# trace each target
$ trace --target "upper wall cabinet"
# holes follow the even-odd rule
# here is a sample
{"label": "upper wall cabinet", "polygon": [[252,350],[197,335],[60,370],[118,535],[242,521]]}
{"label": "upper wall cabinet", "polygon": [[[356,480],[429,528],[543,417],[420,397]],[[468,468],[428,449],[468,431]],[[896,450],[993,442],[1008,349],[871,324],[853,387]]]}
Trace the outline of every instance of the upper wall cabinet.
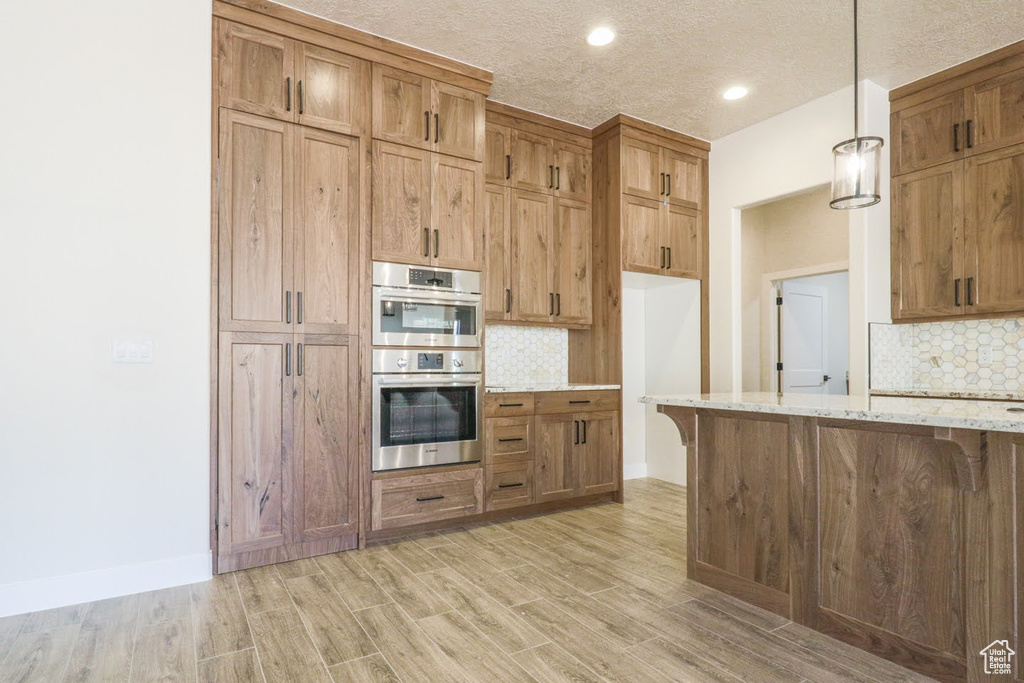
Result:
{"label": "upper wall cabinet", "polygon": [[250,27],[217,19],[220,105],[224,107],[350,135],[363,135],[367,130],[369,111],[367,94],[369,86],[370,66],[366,61]]}
{"label": "upper wall cabinet", "polygon": [[895,321],[1020,314],[1024,309],[1024,170],[1024,46],[1001,50],[997,58],[979,57],[974,68],[962,65],[891,93],[893,154],[892,233],[892,316]]}
{"label": "upper wall cabinet", "polygon": [[373,87],[373,137],[377,139],[477,161],[483,161],[485,142],[485,99],[482,94],[383,65],[374,64],[372,77]]}
{"label": "upper wall cabinet", "polygon": [[219,157],[220,166],[219,249],[220,329],[236,331],[313,333],[348,335],[357,333],[359,268],[361,146],[359,139],[302,127],[241,112],[221,110]]}
{"label": "upper wall cabinet", "polygon": [[489,146],[488,153],[488,181],[520,189],[589,202],[591,198],[592,172],[592,154],[589,148],[528,131],[495,126],[497,133],[488,135]]}
{"label": "upper wall cabinet", "polygon": [[631,196],[664,201],[668,204],[703,210],[704,160],[696,156],[636,139],[624,137],[621,152],[623,193]]}

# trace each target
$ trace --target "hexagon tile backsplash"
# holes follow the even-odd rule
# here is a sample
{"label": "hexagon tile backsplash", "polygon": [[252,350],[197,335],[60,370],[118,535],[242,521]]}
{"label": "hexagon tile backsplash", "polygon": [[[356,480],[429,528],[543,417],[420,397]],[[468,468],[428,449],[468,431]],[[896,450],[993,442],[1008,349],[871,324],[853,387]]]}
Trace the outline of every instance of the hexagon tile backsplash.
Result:
{"label": "hexagon tile backsplash", "polygon": [[485,328],[485,381],[488,386],[505,386],[551,384],[566,384],[568,380],[568,329],[546,328],[505,325],[490,325]]}
{"label": "hexagon tile backsplash", "polygon": [[870,324],[870,386],[873,391],[902,390],[922,390],[960,392],[1001,392],[1024,395],[1024,318],[905,324],[901,325]]}

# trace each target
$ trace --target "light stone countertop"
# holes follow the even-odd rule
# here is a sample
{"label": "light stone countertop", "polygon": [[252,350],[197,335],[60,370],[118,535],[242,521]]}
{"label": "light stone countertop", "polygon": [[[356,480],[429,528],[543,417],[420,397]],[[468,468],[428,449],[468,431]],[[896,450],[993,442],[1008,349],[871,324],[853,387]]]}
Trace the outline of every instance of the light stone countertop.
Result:
{"label": "light stone countertop", "polygon": [[901,396],[958,399],[981,400],[1024,401],[1024,393],[1020,392],[989,390],[951,390],[929,389],[873,389],[869,392],[874,396]]}
{"label": "light stone countertop", "polygon": [[601,384],[553,383],[549,384],[546,383],[542,384],[507,385],[503,386],[486,386],[486,393],[543,392],[566,391],[611,390],[619,390],[622,386],[615,384]]}
{"label": "light stone countertop", "polygon": [[642,396],[639,400],[643,403],[691,407],[731,411],[845,419],[896,424],[918,425],[1020,433],[1024,433],[1024,412],[1009,412],[1010,408],[1024,408],[1024,403],[955,399],[796,394],[779,395],[772,393],[713,393]]}

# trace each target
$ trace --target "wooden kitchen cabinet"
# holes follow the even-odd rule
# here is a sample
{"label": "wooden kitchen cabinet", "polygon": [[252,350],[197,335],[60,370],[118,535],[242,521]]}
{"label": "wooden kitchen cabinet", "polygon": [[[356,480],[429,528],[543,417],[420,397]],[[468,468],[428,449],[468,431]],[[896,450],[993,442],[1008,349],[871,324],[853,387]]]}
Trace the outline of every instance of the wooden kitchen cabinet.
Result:
{"label": "wooden kitchen cabinet", "polygon": [[660,201],[625,195],[622,198],[622,225],[623,243],[622,247],[623,269],[628,271],[660,274],[663,268],[662,257],[662,205]]}
{"label": "wooden kitchen cabinet", "polygon": [[372,256],[373,260],[474,270],[481,270],[484,262],[483,224],[485,203],[481,164],[410,147],[379,141],[373,141],[373,207]]}
{"label": "wooden kitchen cabinet", "polygon": [[621,156],[622,162],[621,175],[623,193],[631,196],[658,200],[664,192],[663,177],[661,172],[660,149],[659,145],[625,137],[622,140]]}
{"label": "wooden kitchen cabinet", "polygon": [[510,199],[511,227],[511,286],[507,287],[512,300],[509,313],[501,319],[563,326],[588,326],[592,319],[591,239],[590,208],[588,204],[555,198],[550,195],[512,190]]}
{"label": "wooden kitchen cabinet", "polygon": [[[541,134],[494,124],[495,133],[488,133],[488,182],[506,184],[518,189],[587,202],[591,202],[592,186],[592,154],[589,148]],[[493,127],[489,122],[488,131]]]}
{"label": "wooden kitchen cabinet", "polygon": [[485,233],[486,255],[483,300],[486,321],[503,321],[510,319],[512,310],[511,231],[511,223],[510,188],[502,186],[489,184],[485,188]]}
{"label": "wooden kitchen cabinet", "polygon": [[585,202],[590,202],[592,177],[592,151],[583,147],[559,141],[553,141],[553,161],[555,168],[555,195],[562,198],[573,199]]}
{"label": "wooden kitchen cabinet", "polygon": [[542,502],[570,498],[578,495],[580,469],[578,460],[580,455],[578,448],[576,429],[579,423],[573,414],[553,414],[551,415],[538,415],[536,419],[536,438],[537,442],[534,471],[535,501]]}
{"label": "wooden kitchen cabinet", "polygon": [[372,135],[377,139],[477,161],[484,160],[485,130],[484,96],[479,93],[380,64],[374,64],[372,78]]}
{"label": "wooden kitchen cabinet", "polygon": [[354,136],[363,135],[367,129],[369,113],[368,99],[370,64],[363,60],[258,29],[217,19],[218,82],[220,106],[232,109]]}
{"label": "wooden kitchen cabinet", "polygon": [[554,187],[554,169],[553,142],[551,138],[519,130],[513,130],[511,136],[511,185],[517,189],[550,194]]}
{"label": "wooden kitchen cabinet", "polygon": [[358,350],[348,337],[241,332],[221,334],[219,354],[218,481],[218,568],[227,571],[356,547],[358,530],[359,411],[354,402],[359,383]]}
{"label": "wooden kitchen cabinet", "polygon": [[661,240],[665,250],[665,263],[663,274],[675,277],[700,279],[701,275],[704,250],[703,245],[703,235],[700,212],[694,209],[669,204],[661,213]]}
{"label": "wooden kitchen cabinet", "polygon": [[509,127],[487,122],[485,130],[485,153],[484,166],[485,182],[503,186],[509,186],[511,178],[511,131]]}
{"label": "wooden kitchen cabinet", "polygon": [[665,198],[668,204],[697,210],[703,210],[703,184],[704,162],[698,157],[667,148],[661,148],[661,166],[665,175]]}
{"label": "wooden kitchen cabinet", "polygon": [[361,144],[358,139],[229,110],[221,110],[220,147],[219,313],[221,330],[334,334],[355,334],[358,317],[359,238],[362,216],[360,194]]}
{"label": "wooden kitchen cabinet", "polygon": [[578,495],[592,495],[618,490],[620,458],[619,412],[589,412],[575,415],[581,424],[580,445],[583,449],[579,459],[580,474]]}
{"label": "wooden kitchen cabinet", "polygon": [[1024,167],[1024,49],[1012,46],[959,67],[899,88],[891,93],[893,154],[892,239],[892,315],[894,321],[937,320],[964,317],[1020,315],[1024,309]]}

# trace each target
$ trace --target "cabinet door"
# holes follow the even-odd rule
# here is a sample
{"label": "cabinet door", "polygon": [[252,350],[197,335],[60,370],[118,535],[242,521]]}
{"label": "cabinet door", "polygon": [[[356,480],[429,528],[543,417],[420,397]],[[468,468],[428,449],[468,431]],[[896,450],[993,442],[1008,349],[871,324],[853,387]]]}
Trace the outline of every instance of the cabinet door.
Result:
{"label": "cabinet door", "polygon": [[536,447],[534,467],[534,480],[535,502],[539,503],[578,496],[579,484],[579,435],[576,430],[581,426],[573,413],[561,415],[540,415],[536,417]]}
{"label": "cabinet door", "polygon": [[294,364],[292,334],[222,333],[219,342],[218,459],[218,553],[220,566],[230,566],[232,557],[237,554],[280,547],[293,541],[289,520],[293,486],[290,466],[293,454],[292,433],[293,404],[291,396]]}
{"label": "cabinet door", "polygon": [[486,182],[501,185],[509,185],[511,178],[511,131],[508,127],[487,123],[485,131],[485,147],[484,170]]}
{"label": "cabinet door", "polygon": [[429,228],[431,219],[431,153],[400,145],[373,141],[372,214],[372,256],[374,260],[423,265],[431,264],[431,237]]}
{"label": "cabinet door", "polygon": [[702,229],[702,217],[700,212],[686,207],[670,205],[661,214],[663,219],[661,243],[665,248],[665,267],[663,274],[676,277],[682,277],[700,279],[702,271],[703,250]]}
{"label": "cabinet door", "polygon": [[488,184],[485,189],[485,229],[486,261],[483,299],[486,321],[501,321],[507,319],[511,313],[512,297],[511,268],[511,235],[510,190],[506,187]]}
{"label": "cabinet door", "polygon": [[360,460],[359,437],[359,374],[357,337],[297,335],[294,379],[296,402],[295,412],[294,509],[295,541],[302,542],[358,533],[359,469]]}
{"label": "cabinet door", "polygon": [[899,177],[894,180],[892,223],[892,237],[893,319],[903,319],[957,315],[963,311],[964,296],[963,203],[963,161],[949,164]]}
{"label": "cabinet door", "polygon": [[591,198],[592,166],[592,151],[586,148],[562,142],[554,142],[555,186],[555,194],[560,197],[590,202]]}
{"label": "cabinet door", "polygon": [[432,89],[430,79],[375,63],[372,68],[372,136],[378,139],[428,150],[434,147],[432,112]]}
{"label": "cabinet door", "polygon": [[434,153],[433,158],[431,211],[433,228],[432,245],[433,263],[442,267],[478,271],[482,270],[484,259],[484,183],[481,163]]}
{"label": "cabinet door", "polygon": [[294,160],[293,149],[294,125],[222,108],[220,125],[219,256],[219,315],[221,330],[277,332],[291,331],[293,324],[293,178]]}
{"label": "cabinet door", "polygon": [[484,95],[462,88],[433,80],[433,109],[434,117],[432,134],[436,152],[477,161],[483,161],[485,141],[485,100]]}
{"label": "cabinet door", "polygon": [[969,158],[966,162],[965,203],[965,230],[967,250],[966,272],[968,288],[966,301],[967,312],[1004,314],[1024,312],[1024,144]]}
{"label": "cabinet door", "polygon": [[965,144],[965,129],[963,117],[963,91],[959,91],[915,106],[893,114],[894,176],[963,158]]}
{"label": "cabinet door", "polygon": [[621,442],[619,436],[619,413],[615,412],[577,414],[576,418],[581,422],[580,488],[579,495],[592,495],[618,490],[619,486],[619,470],[621,458]]}
{"label": "cabinet door", "polygon": [[295,43],[281,36],[225,21],[218,21],[219,100],[222,107],[271,117],[292,122],[296,116],[293,101],[295,84],[293,73]]}
{"label": "cabinet door", "polygon": [[665,197],[670,205],[685,207],[695,209],[702,209],[704,160],[700,158],[669,149],[662,149],[662,169],[665,174]]}
{"label": "cabinet door", "polygon": [[553,259],[552,244],[553,200],[552,196],[513,190],[511,202],[512,224],[512,243],[513,309],[514,319],[523,322],[548,322],[553,312],[553,287],[550,268]]}
{"label": "cabinet door", "polygon": [[660,161],[660,146],[625,137],[622,138],[621,165],[623,192],[628,195],[651,199],[659,199],[664,192],[663,179]]}
{"label": "cabinet door", "polygon": [[549,193],[553,192],[554,186],[553,142],[548,138],[513,129],[511,139],[512,172],[511,184],[518,189]]}
{"label": "cabinet door", "polygon": [[298,166],[297,173],[295,267],[295,331],[305,333],[358,335],[360,273],[359,240],[363,224],[360,198],[361,144],[357,138],[300,127],[297,131]]}
{"label": "cabinet door", "polygon": [[663,271],[661,259],[663,252],[660,240],[661,201],[644,199],[626,195],[622,199],[622,218],[623,270],[659,274]]}
{"label": "cabinet door", "polygon": [[590,325],[592,320],[592,231],[590,205],[586,203],[562,199],[555,199],[554,241],[556,246],[553,259],[554,273],[554,290],[556,294],[556,322],[569,325]]}
{"label": "cabinet door", "polygon": [[311,45],[299,44],[296,59],[296,104],[299,123],[310,126],[356,136],[365,135],[369,116],[370,80],[370,64],[366,61]]}
{"label": "cabinet door", "polygon": [[965,118],[971,123],[971,137],[965,141],[968,154],[977,154],[1024,142],[1024,69],[1019,69],[982,83],[967,88],[964,97]]}

